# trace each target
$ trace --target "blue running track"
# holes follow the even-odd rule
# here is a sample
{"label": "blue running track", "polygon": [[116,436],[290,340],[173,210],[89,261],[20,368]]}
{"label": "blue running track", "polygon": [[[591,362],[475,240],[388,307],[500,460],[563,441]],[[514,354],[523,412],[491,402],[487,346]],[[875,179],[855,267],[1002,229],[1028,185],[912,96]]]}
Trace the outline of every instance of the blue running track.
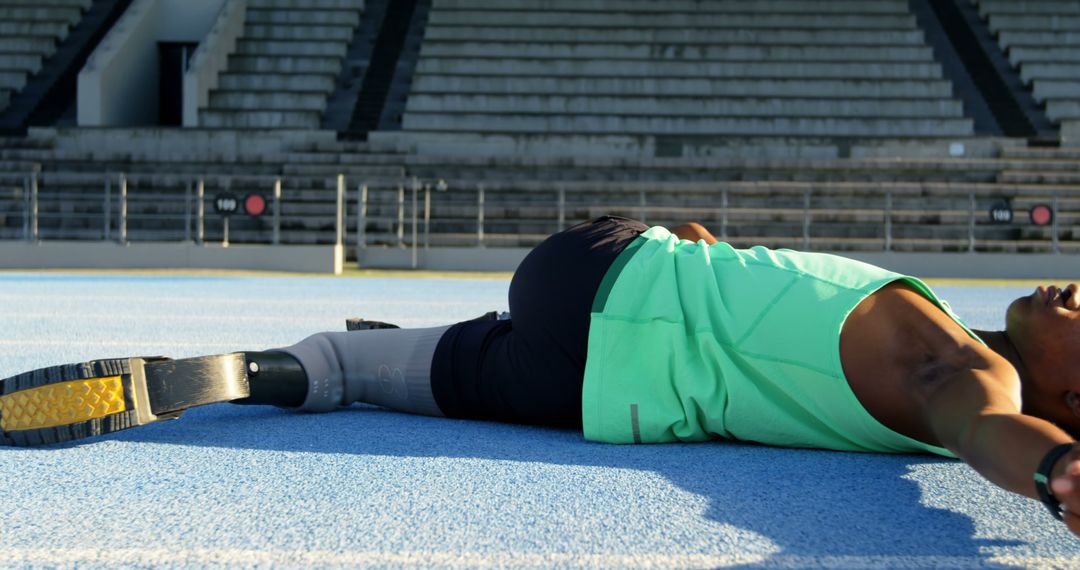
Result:
{"label": "blue running track", "polygon": [[[1037,503],[996,490],[961,463],[927,456],[895,456],[780,449],[732,443],[644,446],[590,444],[572,431],[417,417],[360,405],[330,414],[302,414],[273,408],[218,405],[190,411],[181,419],[74,444],[35,449],[0,448],[0,567],[146,568],[268,567],[607,568],[966,568],[989,567],[1080,568],[1080,544]],[[288,345],[316,331],[343,330],[345,317],[360,316],[418,327],[445,324],[506,307],[507,280],[0,273],[0,377],[52,364],[126,355],[186,356]],[[999,327],[1007,302],[1030,288],[956,286],[937,289],[973,327]]]}

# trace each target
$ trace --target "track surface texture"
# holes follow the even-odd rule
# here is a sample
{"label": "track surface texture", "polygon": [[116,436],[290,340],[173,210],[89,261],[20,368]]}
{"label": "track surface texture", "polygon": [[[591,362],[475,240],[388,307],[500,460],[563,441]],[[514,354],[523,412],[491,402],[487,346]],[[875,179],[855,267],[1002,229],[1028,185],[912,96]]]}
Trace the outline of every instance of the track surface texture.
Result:
{"label": "track surface texture", "polygon": [[[960,462],[925,456],[895,456],[780,449],[726,442],[681,445],[617,446],[585,442],[578,432],[410,416],[361,405],[328,414],[303,414],[267,407],[222,405],[192,410],[180,419],[73,444],[33,449],[0,448],[0,568],[240,567],[637,568],[871,568],[1080,567],[1080,544],[1038,504],[997,490]],[[289,345],[313,332],[344,329],[345,317],[360,316],[413,327],[447,324],[506,307],[507,280],[49,273],[0,273],[0,377],[54,364],[128,355],[186,356]],[[948,285],[936,288],[973,327],[999,327],[1008,301],[1032,288]]]}

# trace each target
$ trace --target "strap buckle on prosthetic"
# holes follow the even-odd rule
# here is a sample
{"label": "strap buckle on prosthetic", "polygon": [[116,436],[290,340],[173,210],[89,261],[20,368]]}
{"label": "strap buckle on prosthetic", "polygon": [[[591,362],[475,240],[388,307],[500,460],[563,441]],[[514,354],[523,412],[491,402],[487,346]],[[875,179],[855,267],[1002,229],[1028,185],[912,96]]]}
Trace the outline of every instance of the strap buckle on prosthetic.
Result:
{"label": "strap buckle on prosthetic", "polygon": [[[141,425],[164,419],[172,419],[179,416],[184,410],[193,407],[245,398],[250,395],[250,384],[247,373],[247,364],[244,352],[174,360],[167,359],[151,360],[136,358],[131,359],[133,383],[138,398],[145,393],[145,405],[139,405]],[[137,366],[140,360],[143,366]]]}

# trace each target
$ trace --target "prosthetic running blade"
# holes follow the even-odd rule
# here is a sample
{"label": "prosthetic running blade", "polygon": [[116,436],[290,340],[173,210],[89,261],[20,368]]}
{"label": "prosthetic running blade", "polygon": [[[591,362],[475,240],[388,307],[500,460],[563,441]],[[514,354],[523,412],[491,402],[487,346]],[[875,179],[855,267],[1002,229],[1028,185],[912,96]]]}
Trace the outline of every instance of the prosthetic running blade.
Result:
{"label": "prosthetic running blade", "polygon": [[0,380],[0,445],[29,446],[59,443],[109,433],[178,417],[188,408],[249,397],[250,393],[247,363],[244,352],[176,360],[159,357],[143,357],[101,360],[43,368]]}

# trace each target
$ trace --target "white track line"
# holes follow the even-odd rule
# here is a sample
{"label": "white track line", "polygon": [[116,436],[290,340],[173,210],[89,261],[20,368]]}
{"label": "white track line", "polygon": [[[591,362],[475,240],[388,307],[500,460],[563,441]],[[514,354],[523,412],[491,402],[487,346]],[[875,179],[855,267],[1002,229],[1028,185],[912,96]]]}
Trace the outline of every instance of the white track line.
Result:
{"label": "white track line", "polygon": [[319,567],[397,566],[408,567],[480,568],[485,567],[546,568],[553,566],[575,568],[696,568],[747,565],[777,568],[980,568],[990,564],[1031,568],[1078,568],[1080,557],[1046,557],[1000,556],[987,558],[958,556],[843,556],[667,554],[660,553],[625,554],[603,553],[455,552],[400,552],[278,551],[234,549],[35,549],[0,548],[0,565],[16,564],[43,565],[97,564],[110,565],[209,564],[236,567],[264,566]]}

